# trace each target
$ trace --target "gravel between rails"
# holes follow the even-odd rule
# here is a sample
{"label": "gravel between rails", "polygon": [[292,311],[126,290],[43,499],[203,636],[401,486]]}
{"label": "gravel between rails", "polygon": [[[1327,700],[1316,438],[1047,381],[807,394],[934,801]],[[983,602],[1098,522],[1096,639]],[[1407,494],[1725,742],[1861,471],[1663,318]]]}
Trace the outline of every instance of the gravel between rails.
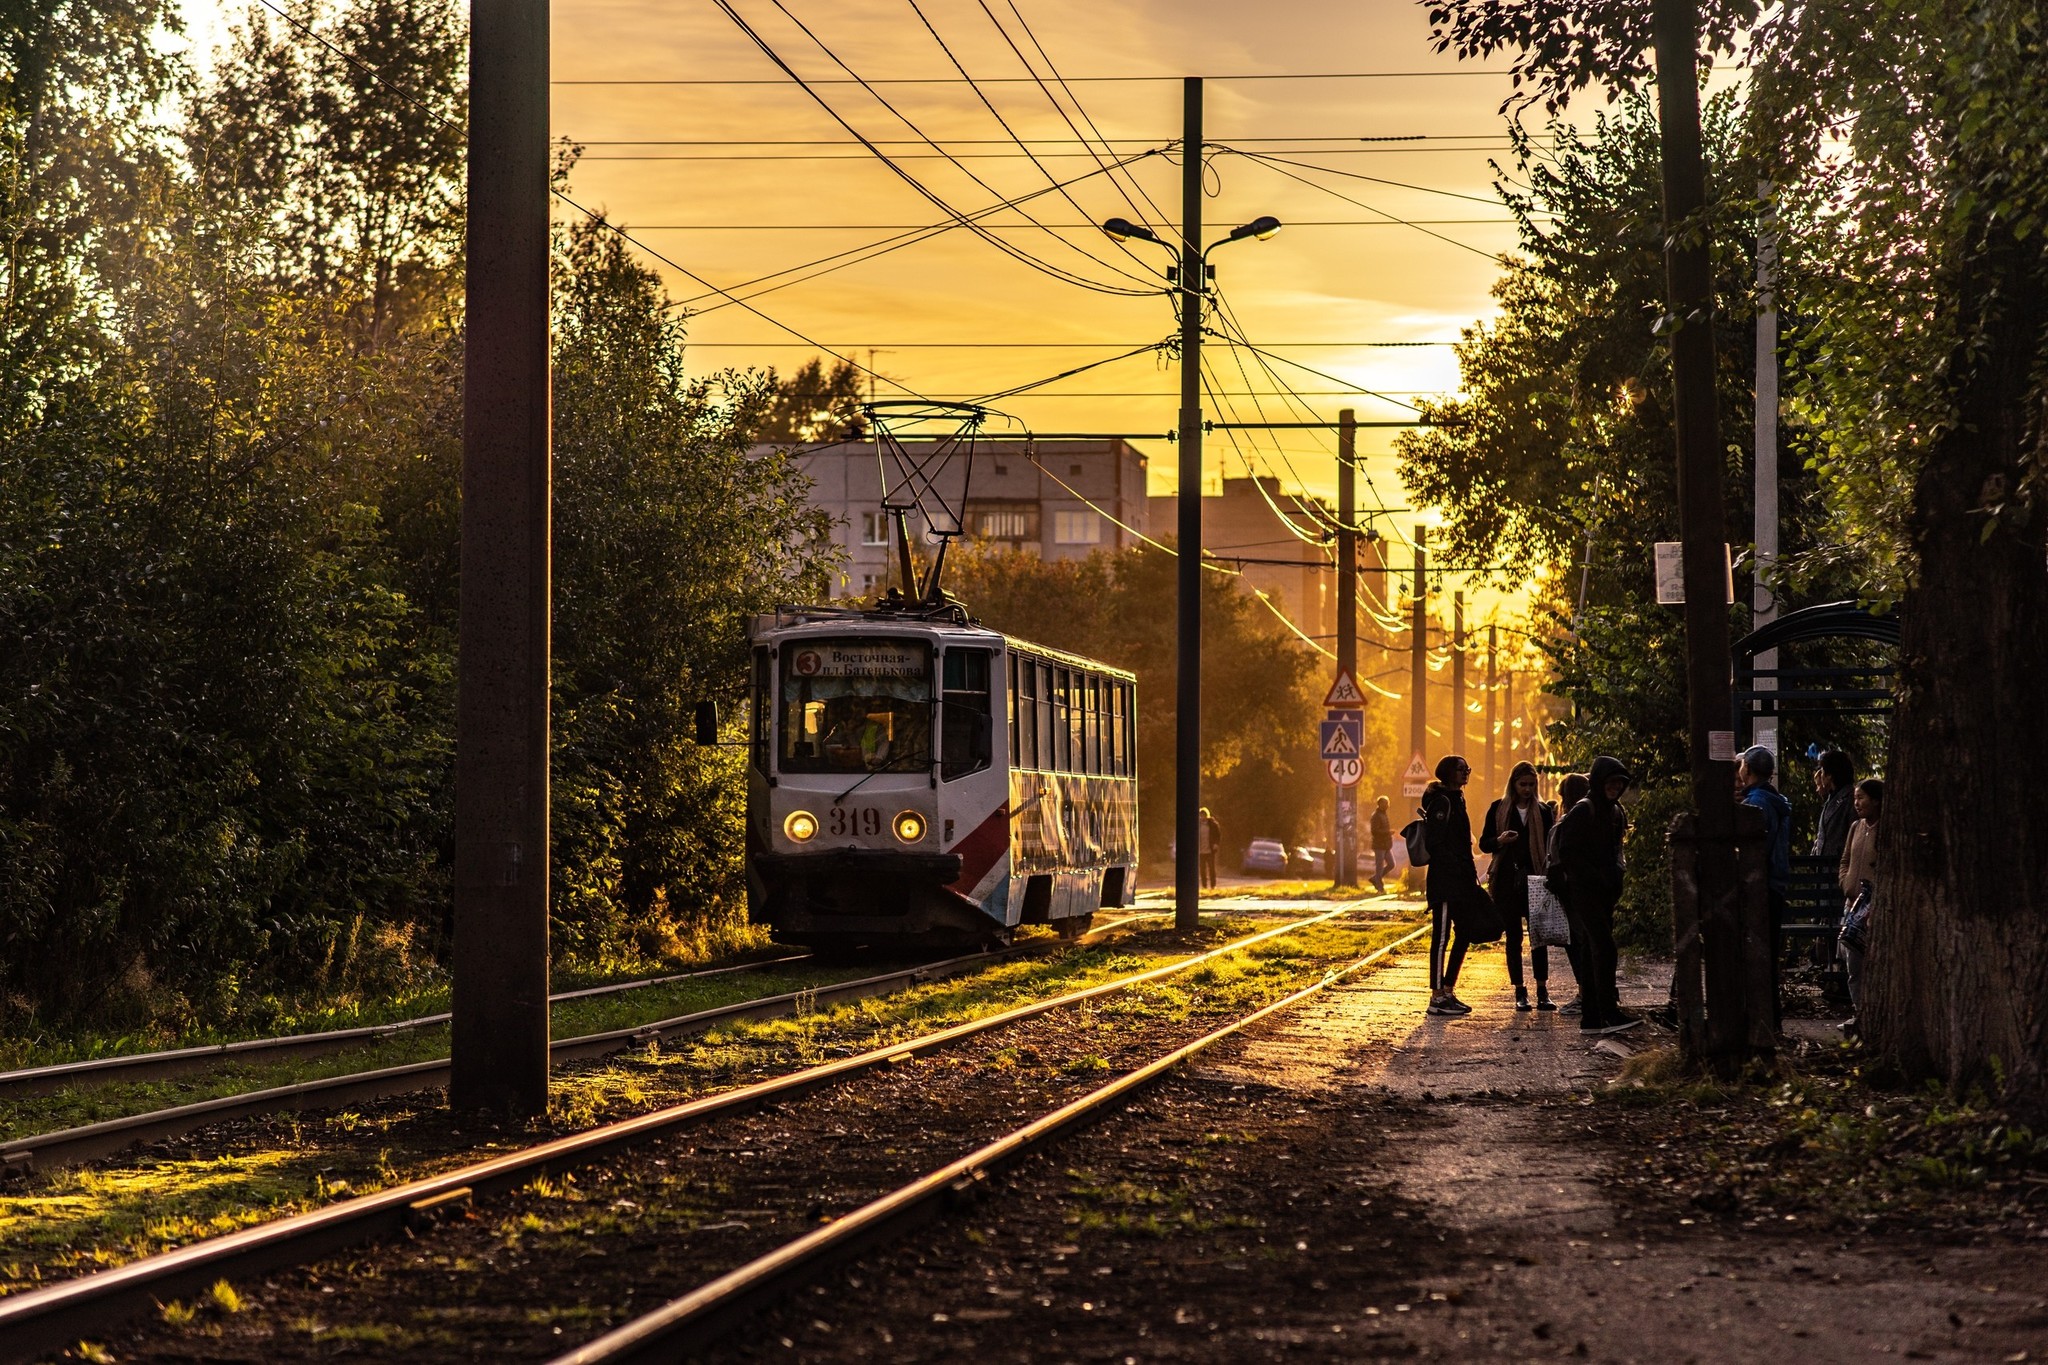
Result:
{"label": "gravel between rails", "polygon": [[[937,1054],[854,1080],[804,1101],[800,1126],[784,1110],[726,1120],[579,1172],[573,1184],[542,1183],[484,1202],[469,1215],[405,1244],[379,1248],[242,1287],[249,1307],[232,1314],[203,1310],[189,1326],[159,1328],[111,1343],[121,1360],[326,1360],[343,1351],[350,1359],[419,1361],[548,1359],[572,1343],[720,1273],[1012,1129],[1020,1114],[1047,1111],[1205,1032],[1245,1008],[1198,984],[1167,982],[1019,1023]],[[1296,985],[1326,965],[1319,960],[1288,977]]]}

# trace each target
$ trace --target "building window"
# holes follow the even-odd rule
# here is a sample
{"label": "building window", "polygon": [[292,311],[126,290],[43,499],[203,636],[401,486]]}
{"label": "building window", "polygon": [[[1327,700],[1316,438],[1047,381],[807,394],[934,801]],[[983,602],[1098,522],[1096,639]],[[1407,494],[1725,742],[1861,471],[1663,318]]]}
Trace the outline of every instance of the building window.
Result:
{"label": "building window", "polygon": [[995,476],[1000,477],[1007,475],[1008,471],[1008,467],[1005,463],[996,462],[993,467]]}
{"label": "building window", "polygon": [[860,596],[864,598],[872,597],[876,595],[881,586],[882,575],[874,572],[864,572],[859,575],[860,579]]}
{"label": "building window", "polygon": [[886,546],[889,542],[889,526],[886,514],[880,511],[866,511],[861,514],[861,543],[865,546]]}
{"label": "building window", "polygon": [[1039,535],[1038,506],[1031,503],[989,503],[969,506],[965,520],[968,531],[973,537],[1016,544],[1037,542]]}
{"label": "building window", "polygon": [[1094,510],[1062,510],[1055,513],[1055,542],[1064,545],[1090,545],[1100,543],[1100,517]]}

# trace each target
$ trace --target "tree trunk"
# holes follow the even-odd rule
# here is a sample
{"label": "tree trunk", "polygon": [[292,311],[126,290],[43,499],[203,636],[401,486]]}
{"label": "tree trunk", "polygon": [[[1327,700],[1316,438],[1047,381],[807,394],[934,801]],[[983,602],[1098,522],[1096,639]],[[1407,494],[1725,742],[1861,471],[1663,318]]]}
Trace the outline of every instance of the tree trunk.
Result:
{"label": "tree trunk", "polygon": [[1917,572],[1900,605],[1902,637],[1885,809],[1881,817],[1863,1032],[1876,1051],[1913,1078],[1938,1077],[1959,1090],[1979,1085],[2029,1119],[2048,1119],[2048,807],[2041,780],[2048,771],[2048,726],[2042,716],[2043,685],[2048,676],[2048,511],[2021,482],[2039,451],[2041,413],[2031,389],[2048,314],[2048,271],[2038,244],[2014,241],[2001,225],[1983,224],[1960,254],[1955,279],[1961,337],[1949,376],[1956,420],[1934,441],[1915,487],[1912,520]]}

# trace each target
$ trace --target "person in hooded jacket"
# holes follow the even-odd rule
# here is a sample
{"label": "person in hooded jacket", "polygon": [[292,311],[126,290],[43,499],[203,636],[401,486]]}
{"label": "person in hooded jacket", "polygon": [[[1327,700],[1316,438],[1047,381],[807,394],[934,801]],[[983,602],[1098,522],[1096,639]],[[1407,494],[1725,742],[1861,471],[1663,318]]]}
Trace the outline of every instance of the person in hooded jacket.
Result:
{"label": "person in hooded jacket", "polygon": [[1558,824],[1555,836],[1556,856],[1551,889],[1565,904],[1575,947],[1573,967],[1580,972],[1581,1029],[1586,1032],[1615,1032],[1636,1026],[1641,1021],[1620,1008],[1617,983],[1618,959],[1613,920],[1623,887],[1623,851],[1628,819],[1619,799],[1632,783],[1632,776],[1619,760],[1602,754],[1589,768],[1590,791]]}
{"label": "person in hooded jacket", "polygon": [[1421,811],[1429,860],[1426,866],[1426,896],[1432,918],[1430,961],[1431,1000],[1426,1012],[1432,1015],[1457,1016],[1471,1014],[1471,1008],[1456,998],[1455,987],[1468,946],[1450,912],[1456,897],[1478,887],[1470,820],[1462,790],[1471,775],[1471,768],[1461,756],[1447,754],[1435,766],[1435,779],[1425,790]]}
{"label": "person in hooded jacket", "polygon": [[1738,765],[1739,802],[1756,807],[1763,813],[1767,851],[1768,887],[1771,939],[1771,956],[1774,981],[1784,957],[1783,927],[1789,912],[1791,803],[1773,784],[1776,762],[1772,751],[1762,745],[1745,750]]}

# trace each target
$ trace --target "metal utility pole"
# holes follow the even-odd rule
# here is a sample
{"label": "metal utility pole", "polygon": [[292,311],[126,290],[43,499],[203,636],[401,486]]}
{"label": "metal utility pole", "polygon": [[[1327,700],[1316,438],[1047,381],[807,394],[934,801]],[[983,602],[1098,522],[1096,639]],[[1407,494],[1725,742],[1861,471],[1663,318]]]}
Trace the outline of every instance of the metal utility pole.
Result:
{"label": "metal utility pole", "polygon": [[[1675,428],[1687,647],[1688,737],[1697,825],[1695,924],[1680,901],[1675,929],[1681,964],[1674,986],[1682,1040],[1695,1056],[1703,1048],[1726,1070],[1737,1066],[1759,1042],[1769,1051],[1769,1002],[1756,1000],[1746,981],[1744,939],[1754,935],[1737,902],[1731,662],[1725,579],[1726,515],[1714,385],[1712,278],[1704,210],[1706,197],[1699,114],[1695,0],[1653,0],[1653,19],[1662,156],[1663,229],[1672,350]],[[1705,950],[1706,1012],[1699,1009],[1696,971],[1687,968]],[[1751,1036],[1761,1006],[1765,1037]],[[1682,850],[1674,849],[1675,861],[1690,862]]]}
{"label": "metal utility pole", "polygon": [[1418,524],[1414,533],[1414,578],[1412,592],[1411,647],[1411,760],[1422,760],[1427,750],[1427,707],[1426,702],[1428,671],[1427,562],[1427,528]]}
{"label": "metal utility pole", "polygon": [[1454,593],[1454,609],[1451,651],[1452,682],[1454,701],[1454,720],[1449,732],[1451,751],[1471,760],[1466,751],[1467,733],[1464,603],[1464,593],[1460,590]]}
{"label": "metal utility pole", "polygon": [[[1757,279],[1759,302],[1755,344],[1754,464],[1754,542],[1751,626],[1754,630],[1776,619],[1775,597],[1766,580],[1779,555],[1778,449],[1779,387],[1777,352],[1778,319],[1775,298],[1777,251],[1774,188],[1768,180],[1759,183],[1760,218],[1758,236]],[[1779,720],[1774,715],[1766,729],[1758,727],[1754,740],[1778,752]],[[1777,668],[1777,650],[1758,653],[1754,666],[1763,675]],[[1776,690],[1776,676],[1758,676],[1754,683],[1759,692]]]}
{"label": "metal utility pole", "polygon": [[1497,660],[1497,624],[1489,623],[1487,634],[1486,707],[1486,769],[1490,787],[1504,789],[1504,774],[1499,763],[1499,702]]}
{"label": "metal utility pole", "polygon": [[1200,345],[1206,286],[1202,249],[1202,78],[1184,79],[1183,191],[1182,244],[1177,279],[1181,310],[1178,516],[1176,734],[1176,931],[1189,934],[1199,926],[1201,771],[1200,767],[1202,512],[1202,417],[1200,401]]}
{"label": "metal utility pole", "polygon": [[455,1109],[533,1115],[546,1109],[549,1053],[548,975],[551,421],[549,331],[549,0],[472,0],[471,11],[466,284],[466,339],[456,742],[454,933],[450,1103]]}
{"label": "metal utility pole", "polygon": [[[1338,452],[1338,582],[1337,659],[1340,675],[1355,680],[1357,676],[1357,594],[1358,590],[1356,480],[1356,421],[1354,409],[1346,408],[1339,411]],[[1338,789],[1336,805],[1337,814],[1336,849],[1339,858],[1334,877],[1337,885],[1357,885],[1356,786]]]}

